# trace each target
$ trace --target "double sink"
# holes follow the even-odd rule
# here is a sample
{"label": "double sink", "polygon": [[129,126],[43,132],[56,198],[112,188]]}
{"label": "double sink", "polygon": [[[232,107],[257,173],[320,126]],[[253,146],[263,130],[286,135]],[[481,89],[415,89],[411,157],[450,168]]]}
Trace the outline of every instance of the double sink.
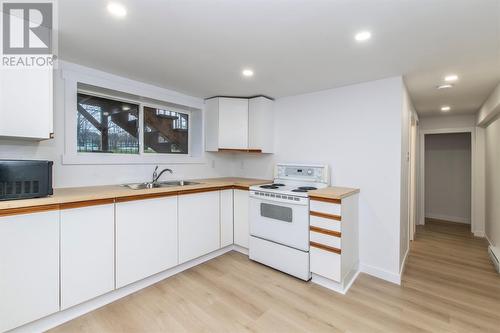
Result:
{"label": "double sink", "polygon": [[153,182],[137,183],[127,184],[121,185],[134,190],[150,189],[154,188],[171,187],[181,186],[196,185],[201,183],[190,181],[181,180],[178,180],[174,181]]}

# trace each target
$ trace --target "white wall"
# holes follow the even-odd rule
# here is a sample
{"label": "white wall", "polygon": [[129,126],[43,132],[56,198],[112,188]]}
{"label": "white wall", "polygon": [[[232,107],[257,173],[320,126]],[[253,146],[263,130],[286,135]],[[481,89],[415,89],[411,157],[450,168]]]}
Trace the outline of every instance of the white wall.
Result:
{"label": "white wall", "polygon": [[403,85],[401,76],[387,79],[307,94],[282,98],[275,100],[275,154],[268,156],[246,156],[236,163],[236,173],[240,175],[259,177],[272,177],[274,162],[325,163],[331,167],[333,185],[355,187],[360,188],[360,259],[364,270],[394,281],[399,280],[400,252],[401,156]]}
{"label": "white wall", "polygon": [[[146,181],[150,179],[154,167],[152,163],[128,165],[127,164],[113,165],[65,165],[61,162],[65,147],[64,139],[65,135],[64,125],[65,99],[64,94],[65,84],[59,70],[55,75],[55,96],[54,127],[55,139],[41,142],[35,142],[0,139],[0,159],[45,159],[54,161],[54,187],[84,186]],[[164,164],[160,167],[168,167],[174,170],[174,175],[165,175],[166,178],[173,178],[177,179],[186,178],[229,176],[232,174],[233,164],[231,155],[211,154],[207,153],[200,163],[184,164]],[[72,71],[76,71],[80,74],[104,77],[116,84],[126,87],[140,86],[143,91],[151,91],[157,96],[164,96],[164,100],[168,102],[175,102],[184,101],[203,105],[203,100],[180,94],[172,91],[114,76],[77,65],[68,64]]]}
{"label": "white wall", "polygon": [[434,134],[426,135],[425,142],[425,217],[445,220],[454,222],[470,224],[471,220],[471,137],[470,133],[454,133],[452,134]]}
{"label": "white wall", "polygon": [[481,108],[477,114],[476,121],[479,126],[486,126],[488,122],[494,120],[496,116],[500,113],[500,84],[495,88],[488,98],[483,104]]}
{"label": "white wall", "polygon": [[475,115],[442,115],[444,116],[422,117],[421,116],[419,124],[421,130],[449,129],[454,128],[458,129],[474,127],[475,125]]}
{"label": "white wall", "polygon": [[401,127],[401,192],[400,243],[400,259],[399,263],[401,272],[409,249],[409,235],[410,191],[410,152],[411,130],[411,125],[412,119],[418,119],[409,94],[405,84],[403,85],[402,104]]}
{"label": "white wall", "polygon": [[500,118],[496,118],[485,130],[486,142],[486,221],[486,235],[492,245],[500,250],[500,171]]}

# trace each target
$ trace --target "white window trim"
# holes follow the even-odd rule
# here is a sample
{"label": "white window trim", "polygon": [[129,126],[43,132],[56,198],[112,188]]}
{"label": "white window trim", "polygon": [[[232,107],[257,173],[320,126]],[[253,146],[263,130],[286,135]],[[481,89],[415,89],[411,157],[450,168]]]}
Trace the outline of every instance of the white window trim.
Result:
{"label": "white window trim", "polygon": [[[126,79],[122,79],[106,73],[101,73],[101,76],[94,76],[63,70],[62,74],[64,81],[64,152],[61,159],[63,164],[68,165],[108,165],[131,164],[206,164],[207,160],[202,149],[202,156],[191,156],[193,150],[190,130],[188,140],[189,154],[182,154],[144,153],[140,143],[139,154],[91,153],[77,153],[77,95],[78,91],[85,93],[85,89],[78,90],[78,83],[86,84],[127,93],[147,98],[180,104],[184,98],[165,98],[164,94],[157,92],[173,93],[154,86],[145,86],[152,89],[144,89],[144,84]],[[128,100],[121,98],[87,91],[87,93],[130,103],[142,105],[153,106],[153,104],[140,101]],[[174,110],[189,114],[189,128],[191,128],[192,114],[189,110],[174,108],[164,105],[159,107]],[[187,108],[195,108],[202,109],[202,103],[189,103],[191,98],[185,98],[188,103]],[[139,113],[139,134],[141,137],[143,123],[142,112]],[[110,78],[102,78],[103,75]],[[116,82],[117,79],[124,82]]]}

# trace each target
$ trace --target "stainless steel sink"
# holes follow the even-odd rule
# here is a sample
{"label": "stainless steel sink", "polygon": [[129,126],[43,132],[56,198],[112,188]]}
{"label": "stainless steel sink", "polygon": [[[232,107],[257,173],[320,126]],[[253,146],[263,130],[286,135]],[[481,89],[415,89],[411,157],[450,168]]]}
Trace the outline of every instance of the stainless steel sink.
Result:
{"label": "stainless steel sink", "polygon": [[179,180],[177,181],[170,181],[158,182],[157,184],[161,187],[182,186],[195,185],[200,184],[201,183],[191,181]]}
{"label": "stainless steel sink", "polygon": [[169,187],[181,186],[196,185],[201,183],[191,181],[179,180],[175,181],[153,182],[139,183],[125,184],[121,185],[124,186],[134,190],[150,189],[154,188]]}

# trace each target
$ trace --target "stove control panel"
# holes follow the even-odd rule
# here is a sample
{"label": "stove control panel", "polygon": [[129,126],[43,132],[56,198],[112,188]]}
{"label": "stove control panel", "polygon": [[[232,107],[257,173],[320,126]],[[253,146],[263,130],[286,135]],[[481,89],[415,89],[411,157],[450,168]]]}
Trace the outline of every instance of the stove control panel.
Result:
{"label": "stove control panel", "polygon": [[287,179],[329,184],[328,166],[324,165],[309,165],[287,164],[277,164],[275,171],[275,178],[282,179],[286,180]]}

